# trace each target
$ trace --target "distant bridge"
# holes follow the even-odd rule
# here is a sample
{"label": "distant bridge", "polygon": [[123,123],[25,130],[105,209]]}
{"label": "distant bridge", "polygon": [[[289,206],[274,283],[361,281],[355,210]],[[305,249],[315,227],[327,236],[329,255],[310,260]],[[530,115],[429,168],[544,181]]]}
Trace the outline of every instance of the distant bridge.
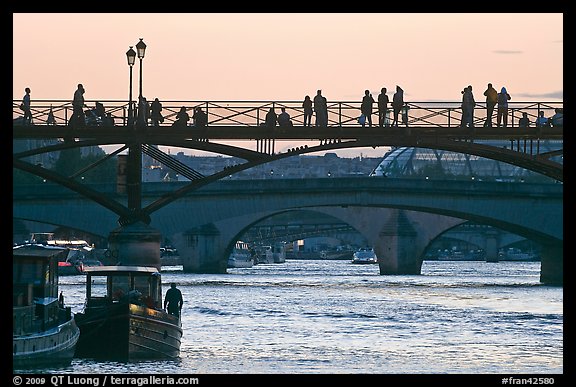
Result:
{"label": "distant bridge", "polygon": [[[418,262],[429,243],[444,231],[468,220],[488,225],[520,235],[556,249],[546,248],[555,255],[541,258],[544,266],[554,261],[555,279],[561,271],[562,253],[557,252],[563,242],[563,184],[504,183],[471,181],[441,181],[366,177],[362,178],[274,179],[246,181],[240,180],[224,180],[187,194],[178,201],[153,213],[151,225],[172,240],[185,259],[185,253],[189,250],[189,270],[203,272],[220,272],[225,269],[221,262],[228,248],[248,229],[262,220],[279,213],[303,209],[320,212],[337,218],[350,225],[363,234],[376,249],[379,257],[388,257],[390,272],[401,274],[403,269],[412,274],[419,273],[420,267]],[[40,190],[36,187],[14,187],[13,214],[14,218],[68,226],[98,235],[104,235],[115,227],[115,215],[91,201],[61,187],[48,185]],[[143,203],[149,203],[187,184],[182,183],[145,183],[143,193]],[[98,189],[121,201],[126,202],[126,195],[115,193],[115,185]],[[202,256],[195,258],[196,250],[202,246]]]}

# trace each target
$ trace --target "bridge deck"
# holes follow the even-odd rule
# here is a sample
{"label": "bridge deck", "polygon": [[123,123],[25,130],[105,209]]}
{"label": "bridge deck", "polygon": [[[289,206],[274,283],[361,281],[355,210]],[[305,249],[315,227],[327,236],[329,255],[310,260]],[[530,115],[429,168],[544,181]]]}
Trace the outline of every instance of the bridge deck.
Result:
{"label": "bridge deck", "polygon": [[15,126],[13,132],[13,139],[36,138],[96,138],[112,140],[116,139],[120,143],[125,143],[127,139],[136,135],[146,138],[152,142],[161,138],[180,139],[247,140],[272,139],[279,140],[307,140],[338,139],[345,140],[405,136],[427,138],[458,139],[493,139],[498,140],[523,139],[563,139],[563,127],[480,127],[472,128],[415,126],[383,127],[369,127],[353,126],[339,127],[308,127],[300,126],[267,128],[263,126],[209,126],[201,128],[191,126],[180,128],[165,126],[154,127],[148,126],[140,128],[124,126],[90,126],[74,129],[68,126],[60,125],[30,125],[28,126]]}

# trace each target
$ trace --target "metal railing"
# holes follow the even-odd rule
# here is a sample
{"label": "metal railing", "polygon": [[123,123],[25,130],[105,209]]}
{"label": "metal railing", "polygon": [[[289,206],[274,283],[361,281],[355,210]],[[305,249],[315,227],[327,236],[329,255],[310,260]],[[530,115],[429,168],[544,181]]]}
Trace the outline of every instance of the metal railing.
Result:
{"label": "metal railing", "polygon": [[[279,115],[281,106],[285,108],[295,126],[303,126],[304,114],[301,101],[162,101],[164,122],[160,126],[172,126],[181,107],[185,107],[190,117],[189,125],[193,125],[192,115],[195,108],[200,106],[208,117],[208,126],[258,126],[264,124],[266,114],[271,107]],[[405,106],[406,120],[402,121],[402,111],[399,116],[399,126],[436,127],[457,127],[461,125],[462,119],[461,102],[406,102]],[[32,125],[68,125],[73,110],[71,100],[36,100],[31,102]],[[517,127],[523,112],[527,113],[532,127],[541,110],[548,119],[554,114],[556,108],[563,108],[563,102],[509,102],[507,127]],[[361,101],[336,101],[328,103],[328,127],[362,126],[358,123]],[[110,113],[115,125],[128,125],[128,102],[118,100],[98,100],[104,105],[106,113]],[[476,127],[482,127],[486,119],[486,104],[480,101],[474,109],[473,122]],[[23,111],[19,109],[20,100],[13,100],[13,115],[14,125],[22,125]],[[379,126],[378,113],[375,103],[372,115],[373,126]],[[97,100],[87,100],[85,111],[95,107]],[[391,107],[387,113],[385,123],[392,123],[393,115]],[[495,107],[492,119],[493,126],[496,127],[497,107]],[[49,122],[50,111],[54,120]],[[313,114],[312,126],[317,115]],[[151,124],[149,118],[147,124]]]}

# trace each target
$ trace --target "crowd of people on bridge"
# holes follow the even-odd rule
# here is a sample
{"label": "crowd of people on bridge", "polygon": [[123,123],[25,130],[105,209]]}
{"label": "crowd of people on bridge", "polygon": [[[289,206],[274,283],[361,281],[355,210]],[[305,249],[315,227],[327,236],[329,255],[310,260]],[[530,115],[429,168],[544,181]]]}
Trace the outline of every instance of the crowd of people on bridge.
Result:
{"label": "crowd of people on bridge", "polygon": [[[486,118],[483,125],[485,127],[493,127],[492,120],[495,108],[497,107],[496,127],[508,127],[509,107],[507,102],[512,99],[505,86],[501,87],[500,93],[493,87],[492,83],[488,83],[486,89],[483,94],[486,98]],[[461,127],[474,128],[474,111],[476,104],[473,94],[471,84],[463,89],[461,107],[462,110]],[[563,108],[555,108],[555,114],[551,117],[547,118],[542,110],[538,111],[538,115],[534,123],[537,127],[556,126],[563,126]],[[518,127],[530,127],[531,123],[527,112],[522,112],[522,116],[518,122]]]}
{"label": "crowd of people on bridge", "polygon": [[[373,104],[377,103],[378,127],[398,127],[400,118],[403,125],[408,126],[408,105],[404,100],[404,90],[397,84],[391,103],[387,93],[387,87],[382,87],[376,101],[369,90],[365,90],[361,103],[358,123],[363,127],[367,124],[372,128]],[[83,84],[79,83],[73,97],[72,104],[73,112],[68,124],[74,128],[89,125],[114,125],[114,119],[110,113],[106,113],[103,105],[97,101],[94,109],[83,111],[87,108],[84,98],[85,90]],[[488,83],[484,93],[486,105],[486,116],[483,127],[492,127],[494,111],[496,109],[496,127],[507,127],[509,112],[508,102],[512,99],[505,86],[501,87],[500,92],[495,89],[492,83]],[[160,126],[165,120],[162,104],[157,97],[150,105],[144,96],[140,96],[137,106],[129,106],[128,125],[148,126],[149,121],[152,126]],[[315,127],[325,127],[329,125],[327,99],[319,88],[313,99],[306,95],[301,106],[303,110],[303,127],[312,127],[312,118],[315,114]],[[193,127],[207,127],[209,115],[198,106],[194,107],[192,118],[188,112],[189,107],[183,106],[174,115],[173,127],[188,127],[191,118]],[[468,85],[462,91],[460,128],[475,128],[475,109],[477,104],[474,97],[472,85]],[[286,107],[280,106],[281,113],[277,115],[274,107],[270,107],[262,125],[268,127],[279,127],[294,126]],[[544,111],[540,110],[534,122],[537,127],[556,126],[563,126],[563,108],[556,108],[553,116],[545,118]],[[32,121],[30,94],[30,87],[25,87],[25,94],[19,107],[23,112],[22,125],[30,125]],[[531,123],[527,113],[523,111],[518,123],[518,127],[529,127]],[[55,119],[51,109],[47,124],[56,124]],[[394,115],[390,123],[390,111]]]}

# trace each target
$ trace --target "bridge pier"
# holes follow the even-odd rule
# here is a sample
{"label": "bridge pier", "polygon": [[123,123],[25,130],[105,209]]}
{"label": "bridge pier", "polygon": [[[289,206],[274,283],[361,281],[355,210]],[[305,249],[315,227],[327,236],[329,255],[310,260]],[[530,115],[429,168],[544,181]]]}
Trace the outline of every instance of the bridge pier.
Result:
{"label": "bridge pier", "polygon": [[145,266],[151,266],[156,267],[159,271],[161,268],[160,253],[161,233],[155,229],[141,222],[136,223],[124,226],[110,232],[108,240],[108,249],[107,258],[113,264]]}
{"label": "bridge pier", "polygon": [[419,275],[421,272],[422,261],[420,258],[422,251],[418,251],[417,237],[417,233],[411,222],[405,215],[403,210],[392,210],[393,214],[384,225],[379,234],[379,242],[375,248],[375,251],[378,258],[379,269],[381,275],[387,275],[392,274],[397,275],[414,274]]}
{"label": "bridge pier", "polygon": [[227,267],[227,259],[223,259],[225,252],[221,242],[221,233],[213,224],[209,224],[192,229],[175,237],[173,241],[174,245],[179,252],[182,262],[184,272],[207,274],[225,274]]}
{"label": "bridge pier", "polygon": [[485,245],[484,243],[485,261],[488,262],[499,262],[498,249],[500,242],[498,236],[498,232],[494,231],[485,232]]}
{"label": "bridge pier", "polygon": [[563,243],[556,243],[552,244],[542,244],[541,261],[540,282],[547,285],[558,286],[563,286]]}

